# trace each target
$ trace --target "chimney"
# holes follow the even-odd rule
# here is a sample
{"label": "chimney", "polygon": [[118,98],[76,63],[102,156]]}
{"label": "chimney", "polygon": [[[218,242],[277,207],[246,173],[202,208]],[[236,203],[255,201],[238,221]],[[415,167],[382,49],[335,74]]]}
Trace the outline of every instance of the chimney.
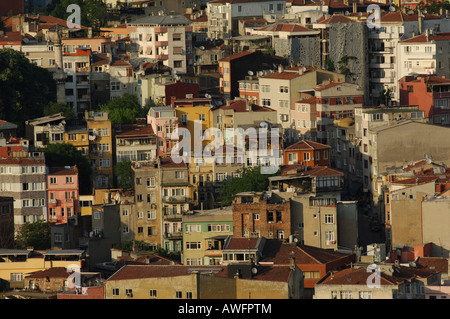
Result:
{"label": "chimney", "polygon": [[355,13],[356,15],[357,11],[357,2],[353,2],[352,4],[353,8],[353,13]]}
{"label": "chimney", "polygon": [[93,37],[92,28],[93,27],[89,27],[88,30],[88,34],[87,32],[88,38],[92,38]]}
{"label": "chimney", "polygon": [[295,257],[291,257],[290,260],[290,270],[295,270],[296,267],[295,262]]}
{"label": "chimney", "polygon": [[282,64],[281,63],[278,67],[278,73],[282,73],[284,70],[284,68]]}

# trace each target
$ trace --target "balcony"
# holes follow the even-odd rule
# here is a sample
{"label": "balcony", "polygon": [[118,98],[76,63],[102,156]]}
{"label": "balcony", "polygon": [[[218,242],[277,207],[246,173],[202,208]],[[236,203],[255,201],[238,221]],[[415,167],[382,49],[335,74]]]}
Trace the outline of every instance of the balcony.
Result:
{"label": "balcony", "polygon": [[56,206],[58,201],[55,199],[49,199],[48,204],[49,202],[49,206],[50,205]]}
{"label": "balcony", "polygon": [[160,55],[156,55],[155,58],[159,60],[168,60],[168,55],[166,54],[158,54]]}
{"label": "balcony", "polygon": [[168,27],[155,27],[154,29],[155,33],[166,33],[168,31]]}
{"label": "balcony", "polygon": [[181,221],[182,217],[182,214],[178,213],[174,213],[168,212],[166,213],[164,213],[163,218],[165,221]]}
{"label": "balcony", "polygon": [[155,47],[161,47],[166,46],[167,48],[168,44],[168,41],[155,41]]}
{"label": "balcony", "polygon": [[183,203],[188,202],[188,198],[185,196],[164,196],[162,201],[164,202],[177,203]]}
{"label": "balcony", "polygon": [[206,249],[204,253],[205,257],[222,257],[223,250],[215,249]]}
{"label": "balcony", "polygon": [[164,235],[165,239],[172,240],[181,240],[183,238],[183,234],[180,230],[180,232],[178,232],[164,233]]}

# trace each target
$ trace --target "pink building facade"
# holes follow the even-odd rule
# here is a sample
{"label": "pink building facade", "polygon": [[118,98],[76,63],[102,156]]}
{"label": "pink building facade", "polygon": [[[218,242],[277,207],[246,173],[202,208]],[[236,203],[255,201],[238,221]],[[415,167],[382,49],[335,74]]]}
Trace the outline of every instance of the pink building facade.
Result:
{"label": "pink building facade", "polygon": [[67,166],[63,167],[51,167],[48,169],[47,180],[47,220],[56,224],[67,223],[68,217],[69,217],[80,211],[79,204],[79,191],[78,170],[76,166]]}
{"label": "pink building facade", "polygon": [[157,156],[170,156],[172,148],[180,141],[170,139],[173,131],[174,132],[178,126],[178,120],[175,109],[169,106],[158,106],[150,108],[147,117],[147,123],[152,126],[153,131],[156,133],[157,141]]}

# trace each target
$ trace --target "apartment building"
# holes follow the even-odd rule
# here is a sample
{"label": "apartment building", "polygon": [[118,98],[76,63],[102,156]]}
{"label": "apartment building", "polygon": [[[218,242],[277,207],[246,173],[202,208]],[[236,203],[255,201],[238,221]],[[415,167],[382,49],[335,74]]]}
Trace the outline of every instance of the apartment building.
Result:
{"label": "apartment building", "polygon": [[364,92],[357,84],[328,81],[324,81],[315,88],[314,89],[314,95],[316,98],[316,108],[317,141],[326,144],[328,140],[327,131],[327,127],[334,124],[334,120],[336,120],[354,117],[354,109],[362,106],[363,102]]}
{"label": "apartment building", "polygon": [[89,150],[87,157],[92,167],[93,172],[92,176],[94,185],[98,189],[111,187],[113,184],[113,159],[114,149],[112,125],[107,112],[91,112],[85,112],[85,119],[89,135]]}
{"label": "apartment building", "polygon": [[244,19],[249,19],[262,18],[265,13],[277,15],[283,14],[286,8],[286,4],[284,1],[272,0],[263,0],[259,1],[241,0],[237,1],[223,0],[216,0],[207,2],[206,12],[208,19],[208,38],[213,39],[227,39],[237,35],[239,30],[238,21]]}
{"label": "apartment building", "polygon": [[116,162],[118,163],[124,161],[154,161],[156,158],[157,147],[156,136],[151,125],[132,125],[126,126],[122,125],[121,128],[116,130],[115,138],[116,152]]}
{"label": "apartment building", "polygon": [[139,239],[155,249],[163,247],[163,220],[161,196],[161,172],[157,160],[153,161],[135,162],[132,164],[134,191],[134,204],[129,207],[122,206],[121,218],[124,225],[122,231],[122,238],[127,240],[134,239]]}
{"label": "apartment building", "polygon": [[25,288],[25,278],[27,274],[45,270],[54,267],[64,267],[66,268],[76,266],[83,271],[86,266],[86,255],[85,251],[76,249],[58,250],[52,250],[36,251],[30,248],[31,249],[0,249],[0,258],[3,262],[0,263],[0,278],[8,282],[10,289],[21,289]]}
{"label": "apartment building", "polygon": [[162,157],[159,159],[160,177],[161,205],[163,221],[163,247],[169,251],[173,251],[177,252],[182,250],[182,240],[183,236],[182,229],[182,217],[190,208],[189,187],[188,165],[184,162],[176,163],[169,157]]}
{"label": "apartment building", "polygon": [[217,265],[221,264],[222,258],[222,251],[228,237],[233,235],[233,226],[232,209],[230,206],[221,208],[201,210],[193,210],[182,216],[183,236],[183,265]]}
{"label": "apartment building", "polygon": [[149,111],[147,115],[147,122],[152,128],[156,135],[157,147],[157,156],[170,156],[172,148],[179,142],[171,139],[171,134],[175,131],[179,124],[175,109],[169,106],[159,106],[157,107],[150,107]]}
{"label": "apartment building", "polygon": [[330,166],[330,152],[331,146],[323,144],[306,140],[304,140],[286,147],[283,151],[284,164],[287,165],[297,164],[301,164],[306,167],[307,166],[311,167],[320,166]]}
{"label": "apartment building", "polygon": [[[374,154],[373,151],[378,147],[383,148],[388,145],[380,145],[374,136],[378,131],[389,130],[390,127],[396,127],[401,130],[400,127],[406,128],[408,125],[402,127],[401,123],[412,121],[410,124],[419,123],[426,123],[425,113],[416,106],[406,107],[399,106],[394,108],[385,107],[371,108],[361,108],[355,109],[355,138],[358,145],[355,144],[359,150],[362,169],[362,177],[363,189],[365,192],[376,191],[374,184],[377,178],[388,165],[381,167],[374,168],[382,161],[379,154]],[[403,148],[399,161],[405,161],[411,158],[417,158],[423,156],[427,151],[423,147],[420,151],[422,155],[414,155],[410,157],[405,153],[402,153],[407,150]],[[431,129],[435,129],[435,126],[425,125]],[[389,157],[395,157],[396,154],[391,153]],[[408,144],[404,144],[403,147],[407,147]],[[400,140],[406,136],[399,137]],[[373,194],[374,198],[378,195]]]}
{"label": "apartment building", "polygon": [[316,104],[317,102],[316,97],[312,96],[313,97],[300,97],[300,99],[295,102],[294,109],[290,113],[291,121],[292,125],[291,128],[294,139],[306,139],[314,141],[318,140],[317,139],[317,119]]}
{"label": "apartment building", "polygon": [[136,41],[139,49],[139,57],[153,58],[158,60],[162,60],[165,65],[173,69],[177,73],[183,74],[192,72],[193,68],[192,33],[192,21],[181,15],[170,15],[160,16],[156,15],[138,19],[127,24],[130,27],[134,27],[135,31],[130,35],[132,41]]}
{"label": "apartment building", "polygon": [[7,157],[0,158],[0,181],[2,196],[10,197],[14,197],[14,219],[15,233],[19,230],[21,226],[27,222],[34,222],[38,220],[46,220],[47,214],[46,189],[46,172],[45,159],[42,152],[13,152]]}
{"label": "apartment building", "polygon": [[282,199],[278,200],[266,193],[245,192],[236,194],[233,206],[233,228],[234,236],[241,237],[250,237],[254,238],[263,237],[270,239],[276,238],[281,239],[286,239],[294,233],[291,212],[291,203]]}
{"label": "apartment building", "polygon": [[47,220],[56,224],[67,223],[69,217],[80,212],[79,203],[79,192],[78,169],[74,166],[67,166],[63,167],[49,167],[46,178],[47,192],[47,205],[48,209],[47,214]]}
{"label": "apartment building", "polygon": [[14,198],[12,197],[1,196],[0,199],[0,248],[9,249],[14,247]]}
{"label": "apartment building", "polygon": [[450,87],[450,79],[445,78],[445,76],[440,77],[431,75],[414,75],[410,76],[405,76],[399,80],[400,100],[400,105],[418,105],[420,110],[425,112],[425,117],[429,119],[430,123],[437,125],[446,125],[450,124],[450,115],[449,102],[450,94],[448,91]]}
{"label": "apartment building", "polygon": [[25,132],[27,140],[33,141],[33,146],[36,148],[41,148],[45,146],[50,143],[64,143],[64,138],[65,126],[66,122],[63,113],[57,113],[52,115],[42,117],[26,121],[25,124]]}
{"label": "apartment building", "polygon": [[326,81],[341,82],[345,82],[344,76],[337,73],[319,69],[312,67],[293,67],[285,68],[279,65],[278,72],[271,73],[259,77],[259,96],[260,104],[273,109],[277,111],[278,117],[278,123],[281,124],[287,141],[295,141],[298,137],[298,133],[291,118],[291,114],[297,112],[295,106],[300,97],[310,97],[311,93],[307,91],[313,91],[316,87]]}

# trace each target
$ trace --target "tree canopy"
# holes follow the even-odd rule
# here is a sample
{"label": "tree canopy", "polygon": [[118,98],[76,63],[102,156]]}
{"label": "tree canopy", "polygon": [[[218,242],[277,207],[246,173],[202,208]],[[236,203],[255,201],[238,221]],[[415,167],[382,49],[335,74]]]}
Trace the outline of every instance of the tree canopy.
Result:
{"label": "tree canopy", "polygon": [[118,163],[117,163],[114,168],[115,175],[117,176],[119,187],[123,188],[125,190],[131,189],[132,187],[132,170],[131,165],[132,165],[131,161],[122,161]]}
{"label": "tree canopy", "polygon": [[50,102],[47,106],[44,107],[44,115],[46,116],[51,115],[62,112],[65,117],[68,120],[77,118],[76,117],[76,116],[73,108],[66,104],[54,102]]}
{"label": "tree canopy", "polygon": [[32,63],[27,59],[23,53],[9,48],[0,50],[0,118],[19,125],[19,134],[24,132],[24,122],[44,115],[44,107],[51,102],[56,101],[56,83],[51,72]]}
{"label": "tree canopy", "polygon": [[239,177],[230,178],[226,180],[218,198],[221,202],[222,206],[227,206],[231,205],[233,201],[236,194],[241,192],[254,191],[259,192],[267,190],[269,183],[269,177],[271,176],[278,175],[278,173],[274,174],[261,174],[261,167],[246,167],[238,170],[237,173],[239,173]]}
{"label": "tree canopy", "polygon": [[136,95],[132,94],[124,94],[123,96],[114,98],[104,105],[100,106],[100,111],[107,111],[112,124],[133,124],[136,122],[136,118],[141,117],[146,117],[146,111],[149,108],[142,108],[140,104]]}
{"label": "tree canopy", "polygon": [[80,193],[85,194],[91,194],[90,183],[90,177],[92,170],[89,162],[86,157],[82,155],[81,151],[77,150],[73,145],[64,143],[59,144],[49,144],[43,149],[47,166],[52,167],[72,166],[76,165],[78,169],[79,179]]}
{"label": "tree canopy", "polygon": [[25,249],[28,247],[34,247],[34,249],[41,250],[49,249],[51,246],[51,223],[43,220],[39,220],[32,223],[26,223],[22,225],[16,236],[15,244],[17,249]]}

